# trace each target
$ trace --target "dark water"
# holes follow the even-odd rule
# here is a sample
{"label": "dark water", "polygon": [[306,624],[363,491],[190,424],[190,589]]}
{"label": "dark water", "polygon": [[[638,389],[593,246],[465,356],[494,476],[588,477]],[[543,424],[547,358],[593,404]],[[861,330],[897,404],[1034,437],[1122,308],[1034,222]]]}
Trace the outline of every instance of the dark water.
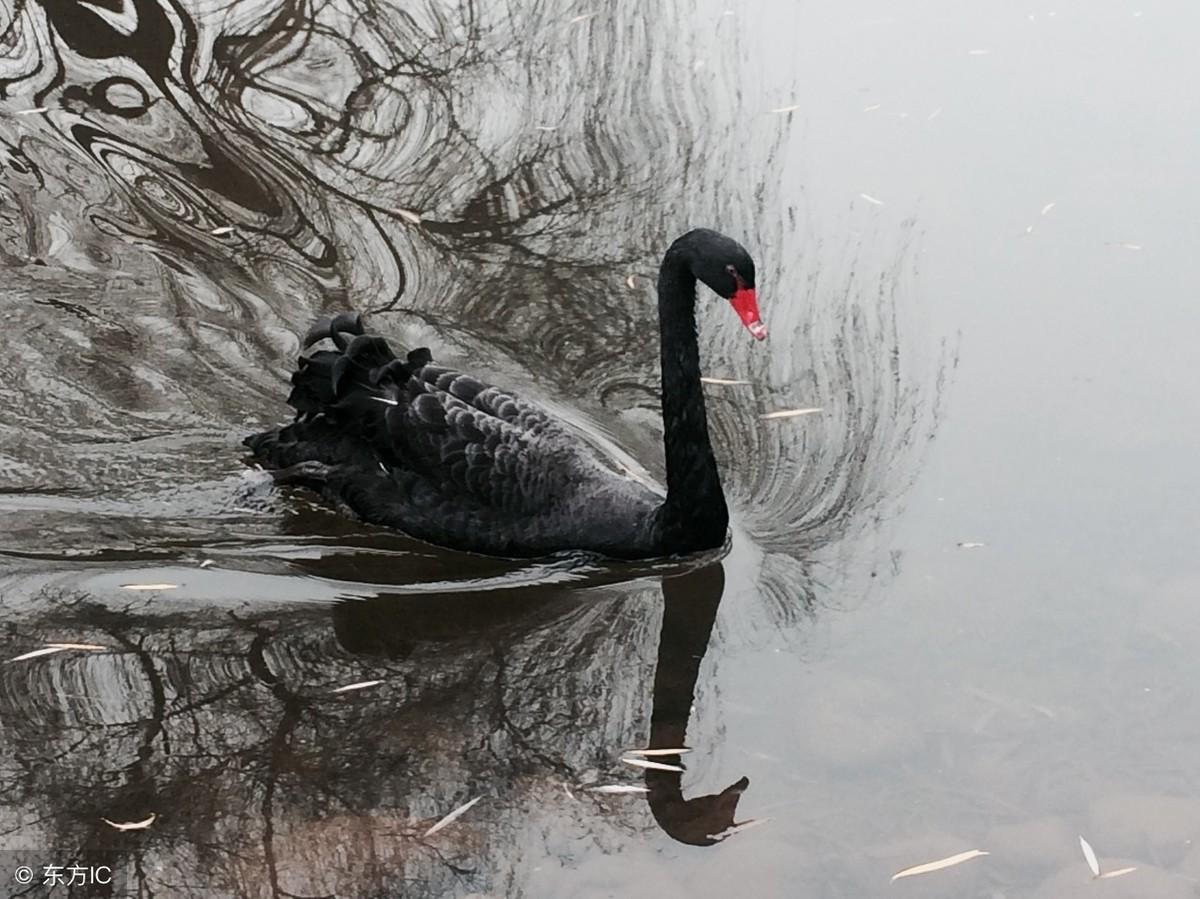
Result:
{"label": "dark water", "polygon": [[[1197,219],[1189,185],[1198,147],[1190,46],[1200,16],[1182,3],[1071,2],[1052,9],[946,3],[752,4],[365,3],[16,0],[0,11],[0,593],[4,659],[56,642],[95,644],[0,666],[0,846],[61,863],[93,851],[115,860],[137,896],[947,896],[1196,895],[1200,864],[1197,554],[1195,303]],[[240,437],[285,417],[286,377],[310,321],[348,306],[368,313],[375,329],[542,400],[656,478],[662,477],[652,278],[669,239],[694,225],[718,226],[753,250],[770,341],[756,346],[718,303],[701,311],[705,373],[751,383],[707,387],[711,427],[735,523],[728,555],[632,568],[569,558],[519,564],[449,553],[344,519],[303,493],[273,491],[245,460]],[[642,771],[619,761],[627,749],[687,744],[686,772]],[[992,853],[955,869],[888,884],[897,869],[976,847]],[[1078,848],[1084,833],[1108,870],[1136,864],[1136,873],[1094,884]],[[821,413],[763,422],[766,411],[814,406]],[[436,820],[480,796],[457,821],[426,837]],[[103,821],[134,822],[156,815],[150,828],[119,833]],[[645,793],[598,794],[598,785],[638,785]]]}

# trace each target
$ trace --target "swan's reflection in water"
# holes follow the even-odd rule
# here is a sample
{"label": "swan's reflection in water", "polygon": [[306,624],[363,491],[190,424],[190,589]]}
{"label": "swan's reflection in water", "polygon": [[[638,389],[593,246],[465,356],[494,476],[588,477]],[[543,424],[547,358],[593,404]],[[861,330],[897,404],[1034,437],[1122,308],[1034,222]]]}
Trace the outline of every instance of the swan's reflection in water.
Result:
{"label": "swan's reflection in water", "polygon": [[[644,796],[588,793],[589,785],[638,782],[636,772],[618,762],[625,749],[695,747],[683,761],[702,761],[715,749],[712,732],[689,725],[698,677],[722,597],[724,574],[720,562],[597,592],[545,586],[498,593],[387,596],[316,606],[212,614],[164,612],[160,601],[106,607],[84,596],[43,597],[47,611],[8,623],[13,645],[51,641],[65,633],[110,649],[59,655],[7,666],[0,673],[0,709],[5,725],[8,844],[54,845],[82,855],[104,850],[118,857],[149,895],[200,864],[207,882],[236,884],[233,895],[448,895],[522,880],[533,858],[564,853],[580,837],[611,845],[648,826],[643,808],[670,838],[694,845],[714,844],[732,824],[745,778],[716,794],[685,798],[681,772],[646,771]],[[468,798],[485,798],[454,826],[426,839],[429,824]],[[146,833],[115,833],[99,820],[139,821],[152,813],[159,817]],[[372,679],[383,683],[341,695],[332,690]]]}
{"label": "swan's reflection in water", "polygon": [[[506,601],[494,595],[471,595],[451,598],[434,596],[397,603],[394,598],[340,604],[333,617],[340,645],[354,652],[409,659],[420,642],[459,644],[465,639],[498,639],[518,623],[537,621],[539,627],[554,627],[559,620],[587,610],[589,618],[594,612],[587,597],[546,590],[545,595]],[[724,587],[724,572],[720,562],[662,579],[662,617],[653,672],[648,750],[684,748],[701,664],[706,652]],[[645,775],[649,806],[660,827],[675,840],[694,845],[713,845],[733,825],[738,799],[749,784],[745,777],[718,794],[685,800],[682,789],[682,772],[647,769]],[[653,761],[683,768],[687,756],[654,754]],[[622,673],[614,669],[609,690],[621,694]],[[553,684],[530,684],[534,691],[553,689]],[[567,627],[564,637],[575,633]]]}
{"label": "swan's reflection in water", "polygon": [[[649,749],[681,748],[685,746],[700,666],[708,646],[724,588],[724,569],[719,563],[662,581],[664,605],[654,682]],[[656,820],[666,833],[680,842],[702,846],[717,843],[724,832],[737,824],[734,819],[740,797],[750,784],[745,776],[716,794],[685,800],[681,787],[682,773],[648,769],[645,778],[649,790],[649,804]],[[679,756],[660,756],[660,760],[679,763]]]}

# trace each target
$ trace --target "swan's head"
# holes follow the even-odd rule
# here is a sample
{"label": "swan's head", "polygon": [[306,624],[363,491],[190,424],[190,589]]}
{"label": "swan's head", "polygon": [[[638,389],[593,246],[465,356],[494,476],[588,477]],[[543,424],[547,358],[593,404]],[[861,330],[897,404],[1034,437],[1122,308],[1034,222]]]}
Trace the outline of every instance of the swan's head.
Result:
{"label": "swan's head", "polygon": [[720,296],[728,300],[746,328],[757,341],[767,337],[767,329],[760,317],[755,289],[755,264],[746,249],[736,241],[718,232],[706,229],[698,229],[684,236],[690,244],[692,273]]}

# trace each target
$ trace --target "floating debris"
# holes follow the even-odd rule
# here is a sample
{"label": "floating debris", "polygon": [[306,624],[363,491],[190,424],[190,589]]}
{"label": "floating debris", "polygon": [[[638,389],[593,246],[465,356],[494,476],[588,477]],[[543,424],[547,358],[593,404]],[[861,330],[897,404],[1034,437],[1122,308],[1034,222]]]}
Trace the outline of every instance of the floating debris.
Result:
{"label": "floating debris", "polygon": [[222,236],[234,233],[237,229],[233,226],[223,226],[211,230],[210,234],[214,236]]}
{"label": "floating debris", "polygon": [[619,761],[632,766],[646,769],[676,772],[683,772],[685,769],[681,766],[651,761],[646,759],[638,758],[627,758],[623,757]]}
{"label": "floating debris", "polygon": [[15,111],[15,115],[27,115],[43,113],[50,111],[48,107],[38,107]]}
{"label": "floating debris", "polygon": [[865,193],[860,193],[860,197],[871,204],[880,206],[884,205],[883,201]]}
{"label": "floating debris", "polygon": [[205,569],[210,567],[214,564],[213,560],[209,559],[203,559],[199,564],[200,569]]}
{"label": "floating debris", "polygon": [[607,794],[642,794],[650,792],[645,786],[628,785],[615,785],[605,785],[588,788],[588,792]]}
{"label": "floating debris", "polygon": [[678,748],[631,749],[626,751],[626,754],[635,756],[648,757],[670,755],[679,755],[691,752],[692,750],[686,747]]}
{"label": "floating debris", "polygon": [[892,882],[902,878],[930,873],[960,864],[972,859],[990,854],[989,852],[976,849],[972,849],[949,857],[903,869],[892,876]]}
{"label": "floating debris", "polygon": [[1097,878],[1101,876],[1101,869],[1096,855],[1092,847],[1082,835],[1079,838],[1081,849],[1089,868],[1092,872],[1093,876]]}
{"label": "floating debris", "polygon": [[140,830],[148,828],[156,819],[156,814],[152,813],[149,817],[141,821],[124,823],[120,822],[115,822],[109,819],[102,817],[102,821],[119,831],[125,831]]}
{"label": "floating debris", "polygon": [[39,649],[28,652],[8,660],[8,662],[15,662],[27,660],[64,651],[61,647],[44,647]]}
{"label": "floating debris", "polygon": [[180,585],[172,583],[151,583],[147,584],[120,584],[121,589],[140,591],[153,591],[177,589]]}
{"label": "floating debris", "polygon": [[1139,244],[1129,243],[1118,243],[1117,246],[1124,249],[1135,251],[1141,251],[1143,248],[1143,246]]}
{"label": "floating debris", "polygon": [[380,679],[375,679],[354,683],[330,690],[331,693],[336,694],[360,690],[376,686],[385,682]]}
{"label": "floating debris", "polygon": [[1104,873],[1100,875],[1098,879],[1110,879],[1126,875],[1137,870],[1137,866],[1131,866]]}
{"label": "floating debris", "polygon": [[1052,201],[1043,206],[1040,213],[1041,216],[1046,216],[1051,210],[1055,208],[1056,202]]}
{"label": "floating debris", "polygon": [[427,837],[432,836],[452,823],[464,814],[484,797],[480,796],[473,799],[451,812],[437,822],[424,833],[422,837]]}
{"label": "floating debris", "polygon": [[569,20],[568,24],[576,24],[592,18],[598,14],[594,13],[588,13],[579,15]]}
{"label": "floating debris", "polygon": [[714,385],[730,386],[737,385],[750,385],[752,382],[746,380],[709,377],[700,377],[701,382]]}
{"label": "floating debris", "polygon": [[984,547],[986,544],[982,542],[958,542],[957,546],[964,549],[979,548]]}
{"label": "floating debris", "polygon": [[872,112],[880,109],[882,104],[874,104],[866,107],[863,110],[864,113]]}
{"label": "floating debris", "polygon": [[770,109],[769,112],[775,114],[781,114],[791,112],[800,109],[800,103],[791,105]]}
{"label": "floating debris", "polygon": [[631,274],[627,278],[625,283],[630,290],[634,290],[637,289],[637,281],[635,276]]}
{"label": "floating debris", "polygon": [[761,819],[750,819],[744,822],[738,823],[733,825],[721,832],[707,835],[709,839],[723,840],[735,834],[764,824],[771,820],[770,818],[763,818]]}
{"label": "floating debris", "polygon": [[788,418],[818,413],[824,410],[820,407],[811,407],[809,408],[804,408],[785,410],[779,410],[759,415],[759,419],[764,421]]}
{"label": "floating debris", "polygon": [[551,126],[539,125],[535,126],[537,130],[544,131],[553,131],[557,130],[557,126]]}
{"label": "floating debris", "polygon": [[927,120],[931,121],[939,116],[943,112],[942,107],[938,107],[932,112],[927,116]]}
{"label": "floating debris", "polygon": [[393,212],[400,217],[414,224],[419,224],[423,221],[421,215],[417,212],[401,208],[397,208]]}
{"label": "floating debris", "polygon": [[69,650],[90,651],[102,651],[109,647],[97,644],[69,643],[48,643],[44,647],[22,654],[6,661],[11,662],[24,661]]}

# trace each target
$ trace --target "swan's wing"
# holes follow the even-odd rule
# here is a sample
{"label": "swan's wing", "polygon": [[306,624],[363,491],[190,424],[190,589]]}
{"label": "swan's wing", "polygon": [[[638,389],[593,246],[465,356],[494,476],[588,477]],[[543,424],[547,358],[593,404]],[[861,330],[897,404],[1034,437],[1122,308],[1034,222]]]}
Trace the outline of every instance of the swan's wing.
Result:
{"label": "swan's wing", "polygon": [[372,447],[381,464],[398,475],[415,476],[444,496],[450,494],[469,497],[484,505],[513,512],[531,513],[563,495],[597,468],[585,464],[583,445],[538,407],[472,377],[432,363],[428,349],[413,350],[404,361],[396,358],[382,337],[358,336],[337,351],[319,351],[301,360],[289,401],[302,417],[324,415]]}
{"label": "swan's wing", "polygon": [[386,437],[379,449],[399,468],[417,472],[446,491],[471,495],[487,505],[512,511],[533,512],[570,488],[577,468],[579,445],[564,440],[556,429],[549,430],[521,427],[525,416],[515,415],[511,420],[466,401],[423,380],[413,378],[389,392],[398,405],[385,407],[384,416]]}
{"label": "swan's wing", "polygon": [[485,415],[499,420],[528,435],[537,435],[553,433],[565,436],[568,432],[540,407],[523,400],[506,390],[483,382],[473,377],[430,362],[412,371],[411,378],[425,384],[434,391],[449,395]]}

